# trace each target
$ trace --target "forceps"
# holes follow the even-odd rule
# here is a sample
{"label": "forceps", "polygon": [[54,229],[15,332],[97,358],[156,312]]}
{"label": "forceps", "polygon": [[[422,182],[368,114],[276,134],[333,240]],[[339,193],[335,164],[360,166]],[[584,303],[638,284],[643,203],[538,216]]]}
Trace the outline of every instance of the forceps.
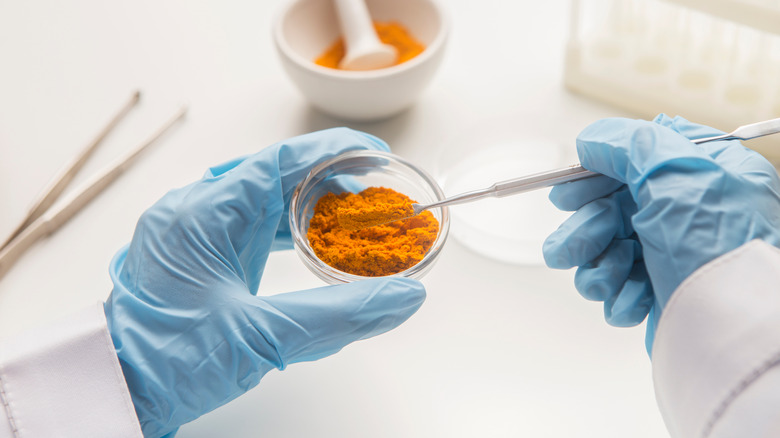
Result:
{"label": "forceps", "polygon": [[38,198],[23,220],[5,240],[0,247],[0,279],[4,275],[32,244],[42,237],[52,234],[112,183],[120,174],[130,167],[141,153],[156,141],[186,113],[186,107],[181,108],[151,136],[111,164],[107,166],[95,175],[80,188],[76,190],[57,208],[50,210],[51,207],[83,166],[89,157],[100,145],[110,132],[139,101],[141,92],[136,91],[114,117],[82,151],[66,166],[58,174]]}
{"label": "forceps", "polygon": [[[514,179],[498,182],[489,187],[464,193],[436,202],[424,205],[418,204],[413,204],[413,213],[410,217],[432,208],[454,205],[465,203],[488,197],[502,197],[521,193],[601,175],[583,168],[579,163],[565,168],[546,171]],[[748,140],[759,137],[780,133],[780,118],[778,118],[741,126],[729,133],[717,136],[689,140],[695,144],[699,144],[722,140]]]}

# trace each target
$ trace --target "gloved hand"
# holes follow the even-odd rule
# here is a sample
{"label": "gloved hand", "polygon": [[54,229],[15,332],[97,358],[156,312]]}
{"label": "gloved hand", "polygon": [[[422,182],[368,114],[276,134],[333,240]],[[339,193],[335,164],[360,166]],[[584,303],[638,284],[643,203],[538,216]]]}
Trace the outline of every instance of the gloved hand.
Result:
{"label": "gloved hand", "polygon": [[575,286],[585,298],[604,302],[605,319],[616,327],[640,324],[649,313],[646,344],[650,353],[658,318],[673,292],[686,278],[703,265],[753,239],[761,239],[776,246],[780,244],[780,181],[774,167],[759,154],[744,147],[737,141],[720,141],[696,145],[687,140],[722,135],[718,130],[660,114],[653,122],[619,119],[601,120],[586,128],[576,140],[582,167],[606,175],[557,186],[550,192],[550,199],[559,209],[576,212],[546,239],[543,250],[547,265],[558,270],[579,266],[575,278]]}
{"label": "gloved hand", "polygon": [[158,437],[175,431],[180,426],[252,389],[270,369],[282,369],[290,363],[315,360],[333,354],[351,342],[381,334],[401,324],[420,307],[426,295],[418,281],[398,278],[382,278],[267,297],[255,297],[269,252],[274,248],[291,247],[287,210],[293,190],[315,164],[343,152],[361,149],[389,149],[381,139],[341,127],[302,136],[275,144],[254,155],[210,169],[200,181],[170,192],[142,215],[130,245],[116,254],[109,271],[115,287],[104,307],[112,337],[145,437]]}

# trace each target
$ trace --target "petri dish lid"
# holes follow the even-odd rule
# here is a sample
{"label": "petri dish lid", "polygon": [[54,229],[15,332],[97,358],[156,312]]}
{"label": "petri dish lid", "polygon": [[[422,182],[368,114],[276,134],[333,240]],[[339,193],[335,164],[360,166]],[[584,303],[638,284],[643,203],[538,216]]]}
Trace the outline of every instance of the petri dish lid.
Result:
{"label": "petri dish lid", "polygon": [[[536,265],[544,264],[542,246],[545,239],[570,215],[556,209],[548,199],[550,188],[500,198],[490,198],[450,207],[451,219],[451,236],[469,249],[483,256],[509,264]],[[451,147],[445,154],[448,158],[439,163],[439,181],[447,197],[486,187],[500,181],[561,167],[560,146],[550,139],[516,136],[512,139],[500,136],[487,139],[482,135],[477,148],[472,148],[466,138]]]}

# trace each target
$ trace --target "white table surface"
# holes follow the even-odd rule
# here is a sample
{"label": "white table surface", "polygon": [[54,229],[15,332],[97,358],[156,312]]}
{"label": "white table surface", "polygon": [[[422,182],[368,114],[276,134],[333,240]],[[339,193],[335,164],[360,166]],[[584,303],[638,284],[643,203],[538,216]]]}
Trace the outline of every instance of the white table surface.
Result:
{"label": "white table surface", "polygon": [[[148,135],[183,103],[191,105],[188,118],[104,193],[55,234],[37,243],[0,282],[0,337],[9,337],[105,298],[112,289],[106,266],[118,248],[130,240],[137,217],[166,191],[199,178],[207,167],[298,134],[343,124],[387,139],[394,151],[426,168],[434,168],[442,147],[465,130],[492,129],[490,120],[511,121],[518,135],[542,136],[559,145],[561,155],[575,160],[574,137],[592,120],[624,113],[569,93],[562,88],[563,51],[568,29],[568,3],[562,0],[527,2],[450,0],[452,31],[446,59],[430,87],[411,110],[385,122],[352,124],[325,116],[310,108],[283,72],[270,40],[270,25],[280,2],[163,1],[0,1],[0,236],[9,233],[53,174],[87,142],[136,88],[143,92],[142,101],[88,164],[76,183]],[[644,328],[610,328],[603,320],[601,305],[583,300],[573,288],[573,271],[554,271],[544,267],[505,264],[477,255],[451,238],[435,268],[424,279],[429,298],[407,323],[385,335],[349,346],[332,357],[271,372],[248,394],[182,428],[180,437],[432,437],[667,437],[654,399],[649,362],[643,346]],[[271,255],[259,294],[266,295],[322,285],[290,251]]]}

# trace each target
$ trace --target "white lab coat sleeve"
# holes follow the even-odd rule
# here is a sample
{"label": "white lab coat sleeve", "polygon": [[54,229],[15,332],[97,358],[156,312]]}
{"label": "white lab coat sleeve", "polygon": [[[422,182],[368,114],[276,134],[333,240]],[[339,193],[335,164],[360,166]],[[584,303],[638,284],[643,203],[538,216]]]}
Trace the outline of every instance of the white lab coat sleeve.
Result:
{"label": "white lab coat sleeve", "polygon": [[761,241],[752,241],[700,268],[679,286],[664,309],[657,328],[652,357],[655,392],[660,411],[672,437],[698,438],[703,437],[780,437],[780,352],[780,250]]}
{"label": "white lab coat sleeve", "polygon": [[58,323],[9,339],[0,345],[0,438],[75,437],[143,437],[108,329],[101,302]]}

